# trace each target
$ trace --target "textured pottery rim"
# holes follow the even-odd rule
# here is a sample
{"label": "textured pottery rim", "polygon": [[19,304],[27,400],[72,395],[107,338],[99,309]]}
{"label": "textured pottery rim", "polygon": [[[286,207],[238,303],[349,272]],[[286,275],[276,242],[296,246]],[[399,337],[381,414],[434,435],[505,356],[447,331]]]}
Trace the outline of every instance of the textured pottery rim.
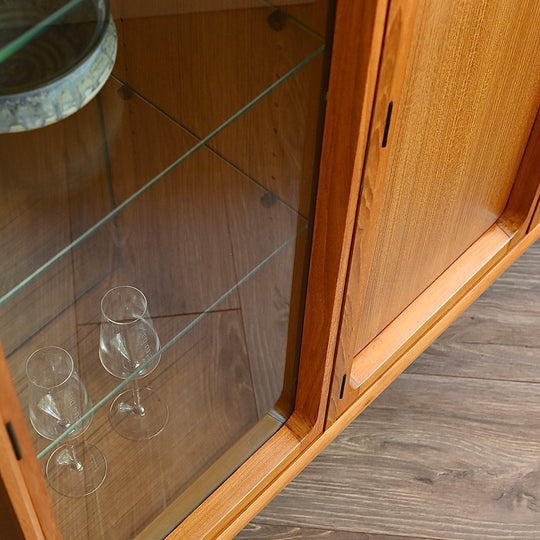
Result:
{"label": "textured pottery rim", "polygon": [[115,62],[117,47],[117,37],[116,30],[107,2],[103,2],[95,6],[98,14],[103,13],[103,23],[98,22],[98,26],[87,46],[86,53],[63,73],[56,74],[51,79],[28,91],[0,96],[0,133],[20,132],[40,128],[62,120],[79,110],[93,98],[108,79]]}

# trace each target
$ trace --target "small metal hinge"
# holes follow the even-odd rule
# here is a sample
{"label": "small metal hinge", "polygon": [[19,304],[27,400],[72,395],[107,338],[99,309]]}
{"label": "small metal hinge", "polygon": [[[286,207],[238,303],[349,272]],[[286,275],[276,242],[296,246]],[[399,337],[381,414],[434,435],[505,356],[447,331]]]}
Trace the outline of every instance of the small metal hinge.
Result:
{"label": "small metal hinge", "polygon": [[22,459],[22,455],[20,447],[16,437],[14,429],[11,423],[12,422],[7,422],[6,427],[9,437],[11,441],[14,452],[17,458],[17,460],[21,460]]}

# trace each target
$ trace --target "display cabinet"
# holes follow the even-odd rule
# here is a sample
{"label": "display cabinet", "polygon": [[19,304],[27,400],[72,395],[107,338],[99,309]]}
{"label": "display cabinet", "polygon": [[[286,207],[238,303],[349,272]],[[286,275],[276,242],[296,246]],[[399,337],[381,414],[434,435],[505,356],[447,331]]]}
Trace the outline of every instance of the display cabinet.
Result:
{"label": "display cabinet", "polygon": [[23,19],[8,1],[4,12],[11,23],[0,44],[2,201],[2,288],[0,292],[0,335],[5,358],[0,364],[0,476],[0,515],[14,538],[230,538],[361,411],[540,234],[537,205],[540,194],[540,32],[540,9],[536,2],[385,0],[346,1],[300,0],[110,1],[106,2],[54,2]]}

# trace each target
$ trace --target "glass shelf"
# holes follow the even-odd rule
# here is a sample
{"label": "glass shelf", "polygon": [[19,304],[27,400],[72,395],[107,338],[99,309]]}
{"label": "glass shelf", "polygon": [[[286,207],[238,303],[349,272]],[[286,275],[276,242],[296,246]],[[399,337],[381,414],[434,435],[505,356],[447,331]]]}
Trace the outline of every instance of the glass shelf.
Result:
{"label": "glass shelf", "polygon": [[[101,448],[110,464],[106,481],[96,492],[78,500],[50,493],[65,538],[95,537],[133,538],[190,487],[198,503],[247,457],[243,447],[252,451],[275,431],[292,408],[290,372],[294,372],[297,321],[289,321],[289,313],[301,311],[301,305],[291,306],[292,291],[302,287],[311,237],[319,98],[322,92],[323,38],[311,28],[319,2],[285,2],[278,9],[265,2],[244,0],[193,2],[122,2],[111,2],[119,43],[114,73],[94,100],[71,117],[36,131],[0,135],[3,193],[0,221],[2,249],[10,255],[1,262],[0,338],[23,409],[27,412],[26,358],[39,347],[57,344],[70,352],[94,404],[92,425],[81,438]],[[122,284],[137,286],[144,292],[161,342],[161,364],[141,382],[157,391],[169,407],[169,421],[163,432],[146,442],[121,439],[110,427],[107,413],[112,398],[129,382],[113,378],[102,366],[98,357],[101,296],[110,288]],[[42,464],[62,439],[47,442],[29,426]],[[218,468],[201,485],[197,483],[205,471]],[[190,508],[185,502],[175,519]]]}

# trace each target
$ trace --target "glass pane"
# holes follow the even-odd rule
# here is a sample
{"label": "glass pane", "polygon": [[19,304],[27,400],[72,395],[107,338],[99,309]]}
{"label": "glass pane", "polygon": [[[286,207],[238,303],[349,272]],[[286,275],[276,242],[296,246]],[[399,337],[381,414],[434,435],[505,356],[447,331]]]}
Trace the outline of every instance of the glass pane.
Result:
{"label": "glass pane", "polygon": [[[85,388],[92,405],[82,406],[80,396],[67,401],[70,416],[67,420],[55,389],[43,391],[38,409],[61,425],[64,435],[47,439],[28,423],[44,471],[71,440],[95,445],[105,456],[108,468],[104,483],[83,497],[66,496],[49,475],[50,493],[65,538],[132,538],[142,531],[164,535],[277,429],[293,409],[299,333],[315,191],[319,104],[323,89],[323,42],[317,25],[325,6],[312,2],[285,2],[282,9],[249,0],[208,0],[204,2],[113,2],[111,8],[118,34],[118,53],[112,75],[94,99],[70,117],[41,129],[0,135],[3,189],[0,244],[9,256],[1,260],[0,337],[24,412],[35,389],[26,375],[26,360],[34,351],[47,346],[63,347],[73,357],[75,377]],[[100,361],[101,300],[107,291],[122,284],[138,288],[144,293],[159,342],[158,350],[142,341],[143,358],[134,362],[130,341],[118,341],[125,368],[132,375],[113,376],[106,360]],[[149,387],[168,408],[168,422],[150,438],[133,441],[111,422],[109,410],[117,394],[130,390],[120,414],[133,414],[137,381],[143,407]]]}

